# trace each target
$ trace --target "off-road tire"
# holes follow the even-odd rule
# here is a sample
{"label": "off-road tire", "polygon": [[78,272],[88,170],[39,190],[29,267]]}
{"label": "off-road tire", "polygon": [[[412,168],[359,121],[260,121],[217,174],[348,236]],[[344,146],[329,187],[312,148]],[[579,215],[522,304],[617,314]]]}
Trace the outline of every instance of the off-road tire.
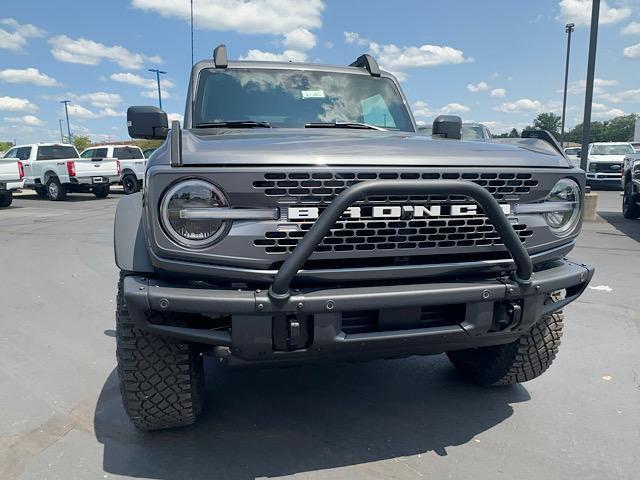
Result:
{"label": "off-road tire", "polygon": [[640,202],[640,195],[633,193],[632,188],[632,184],[630,181],[625,183],[623,196],[622,207],[622,212],[624,217],[628,219],[636,219],[640,217],[640,207],[637,202]]}
{"label": "off-road tire", "polygon": [[3,208],[8,207],[12,204],[13,196],[12,192],[8,191],[10,192],[1,193],[0,196],[0,208]]}
{"label": "off-road tire", "polygon": [[[118,286],[116,318],[117,368],[124,407],[130,419],[138,429],[145,431],[179,427],[193,424],[202,410],[204,398],[204,377],[203,358],[200,350],[195,345],[151,333],[141,330],[134,325],[129,315],[123,296],[123,280],[125,275],[121,274]],[[167,314],[153,313],[155,322],[163,322],[175,325],[180,320]]]}
{"label": "off-road tire", "polygon": [[110,186],[108,185],[104,185],[106,186],[93,187],[92,191],[96,198],[106,198],[110,193]]}
{"label": "off-road tire", "polygon": [[47,181],[46,188],[46,195],[49,200],[56,201],[63,201],[66,199],[67,191],[65,186],[61,184],[57,177],[52,177]]}
{"label": "off-road tire", "polygon": [[123,189],[124,193],[128,195],[134,193],[138,192],[140,189],[140,183],[137,178],[135,174],[127,174],[123,176],[122,181]]}
{"label": "off-road tire", "polygon": [[[509,385],[526,382],[538,377],[550,367],[558,351],[562,334],[564,313],[560,310],[542,319],[516,341],[510,344],[455,351],[446,353],[450,360],[459,372],[467,379],[475,383],[485,386]],[[552,296],[548,302],[558,301],[560,297]]]}

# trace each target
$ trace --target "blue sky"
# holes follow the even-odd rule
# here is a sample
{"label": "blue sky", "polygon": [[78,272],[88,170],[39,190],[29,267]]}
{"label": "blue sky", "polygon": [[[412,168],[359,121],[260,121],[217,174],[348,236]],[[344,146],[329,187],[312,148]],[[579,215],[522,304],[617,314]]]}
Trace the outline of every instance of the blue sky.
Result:
{"label": "blue sky", "polygon": [[[465,120],[483,121],[495,132],[526,125],[541,111],[560,111],[566,39],[564,24],[570,21],[577,25],[573,38],[568,125],[581,121],[588,40],[591,0],[489,0],[450,0],[446,2],[426,0],[195,0],[195,60],[210,57],[216,44],[227,43],[231,58],[273,59],[280,58],[347,65],[363,52],[372,52],[383,67],[399,76],[418,120],[428,121],[440,113],[460,114]],[[124,115],[127,105],[157,104],[154,76],[147,68],[161,68],[169,73],[163,77],[163,108],[175,119],[183,114],[185,93],[191,63],[188,16],[189,0],[139,0],[79,1],[5,0],[0,15],[0,140],[47,141],[59,139],[58,119],[64,118],[59,100],[69,98],[72,133],[90,135],[95,141],[127,139]],[[600,119],[640,111],[640,0],[608,0],[602,4],[593,117]]]}

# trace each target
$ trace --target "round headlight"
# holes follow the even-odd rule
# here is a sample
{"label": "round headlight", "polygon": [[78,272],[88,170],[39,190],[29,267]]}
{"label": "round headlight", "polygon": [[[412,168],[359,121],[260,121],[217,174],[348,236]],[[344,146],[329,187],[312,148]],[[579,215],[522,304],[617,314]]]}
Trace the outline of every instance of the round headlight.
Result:
{"label": "round headlight", "polygon": [[565,177],[555,185],[549,194],[544,204],[552,209],[544,214],[545,220],[552,232],[557,236],[561,237],[566,236],[572,232],[580,219],[581,213],[581,194],[579,185],[574,181]]}
{"label": "round headlight", "polygon": [[212,184],[202,180],[193,179],[180,182],[171,187],[164,196],[161,203],[160,210],[162,225],[169,236],[177,243],[190,248],[201,248],[211,245],[222,236],[226,229],[227,223],[222,220],[207,218],[207,213],[214,209],[228,206],[228,202],[220,189]]}

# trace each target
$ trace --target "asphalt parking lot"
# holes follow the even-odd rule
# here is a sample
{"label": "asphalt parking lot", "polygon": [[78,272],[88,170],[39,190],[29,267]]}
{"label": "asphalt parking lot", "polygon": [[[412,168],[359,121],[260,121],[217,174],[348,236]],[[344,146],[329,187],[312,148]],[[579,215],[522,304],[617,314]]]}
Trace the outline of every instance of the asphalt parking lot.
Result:
{"label": "asphalt parking lot", "polygon": [[636,479],[640,463],[640,221],[627,221],[621,216],[619,192],[600,192],[599,221],[587,224],[572,257],[596,265],[597,273],[586,295],[568,308],[563,344],[553,368],[540,378],[521,386],[484,390],[461,381],[444,356],[269,370],[227,370],[211,361],[207,366],[207,410],[197,427],[146,435],[135,431],[126,418],[121,404],[115,372],[114,308],[117,273],[112,254],[112,220],[119,194],[102,201],[91,195],[70,195],[68,202],[52,203],[29,193],[16,198],[11,208],[0,211],[0,479],[95,479],[99,478],[214,479],[293,478],[351,479],[486,478]]}

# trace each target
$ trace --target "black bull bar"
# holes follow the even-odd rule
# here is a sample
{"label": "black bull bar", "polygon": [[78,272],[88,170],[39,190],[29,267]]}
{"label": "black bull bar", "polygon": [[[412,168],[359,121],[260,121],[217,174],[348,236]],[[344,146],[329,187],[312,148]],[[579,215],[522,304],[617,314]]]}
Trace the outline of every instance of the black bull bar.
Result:
{"label": "black bull bar", "polygon": [[424,181],[382,180],[361,182],[345,190],[336,197],[322,213],[292,253],[283,263],[269,289],[269,296],[275,301],[285,301],[291,296],[290,285],[299,271],[337,221],[351,205],[370,196],[385,195],[457,195],[468,197],[478,203],[492,224],[515,263],[516,268],[512,276],[517,283],[524,285],[529,284],[533,270],[532,262],[528,253],[497,201],[486,189],[472,182],[448,180]]}

